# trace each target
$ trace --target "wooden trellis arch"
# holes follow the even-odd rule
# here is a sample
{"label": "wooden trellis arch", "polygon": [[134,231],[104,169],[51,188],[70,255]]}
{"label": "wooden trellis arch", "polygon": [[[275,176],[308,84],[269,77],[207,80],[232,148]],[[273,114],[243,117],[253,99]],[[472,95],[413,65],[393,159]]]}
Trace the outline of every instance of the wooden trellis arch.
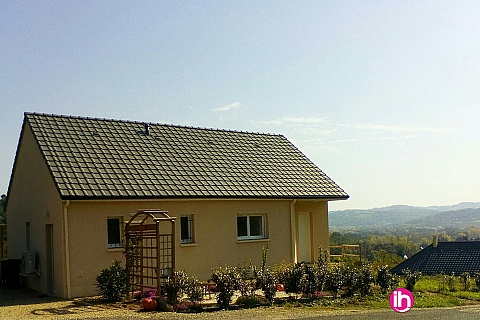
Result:
{"label": "wooden trellis arch", "polygon": [[[139,291],[142,294],[146,288],[157,289],[158,293],[162,292],[162,285],[168,277],[172,276],[175,269],[175,217],[170,217],[167,211],[153,210],[138,210],[125,225],[126,263],[127,273],[131,292]],[[161,228],[161,222],[169,222],[171,227]]]}

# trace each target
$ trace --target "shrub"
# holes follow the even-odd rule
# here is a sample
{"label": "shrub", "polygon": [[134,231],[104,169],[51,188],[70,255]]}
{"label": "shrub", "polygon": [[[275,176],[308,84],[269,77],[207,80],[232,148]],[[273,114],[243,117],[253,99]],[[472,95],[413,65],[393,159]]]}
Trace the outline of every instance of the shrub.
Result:
{"label": "shrub", "polygon": [[446,278],[446,283],[449,291],[453,292],[456,291],[455,286],[455,275],[453,272],[451,275],[447,275]]}
{"label": "shrub", "polygon": [[187,278],[188,278],[184,271],[175,271],[172,277],[169,277],[164,285],[164,289],[166,294],[167,300],[168,303],[173,306],[176,306],[180,298],[186,287]]}
{"label": "shrub", "polygon": [[199,281],[195,276],[192,276],[187,278],[185,282],[185,286],[184,290],[188,298],[191,302],[197,302],[201,300],[202,300],[203,295],[201,285]]}
{"label": "shrub", "polygon": [[353,296],[357,290],[359,283],[359,275],[355,270],[348,267],[343,266],[339,269],[342,274],[342,275],[343,280],[340,286],[343,286],[345,290],[343,295],[341,296],[349,297]]}
{"label": "shrub", "polygon": [[421,272],[415,271],[416,272],[411,272],[409,269],[405,269],[401,271],[404,275],[404,279],[406,287],[407,290],[412,291],[413,291],[416,283],[421,276]]}
{"label": "shrub", "polygon": [[370,294],[371,286],[371,285],[374,281],[374,279],[371,267],[369,264],[365,264],[361,266],[361,267],[357,272],[358,281],[357,282],[357,287],[361,295],[365,296]]}
{"label": "shrub", "polygon": [[237,268],[234,268],[226,266],[226,267],[213,270],[211,275],[212,281],[216,283],[217,297],[217,303],[220,308],[226,309],[230,304],[235,291],[238,287],[238,283],[239,275]]}
{"label": "shrub", "polygon": [[395,275],[391,274],[388,269],[388,266],[384,265],[382,266],[377,267],[377,274],[375,282],[381,289],[381,293],[386,293],[391,289],[397,286],[398,285],[398,281]]}
{"label": "shrub", "polygon": [[238,285],[240,292],[242,296],[248,296],[253,295],[258,286],[257,279],[258,275],[258,271],[255,265],[253,265],[251,261],[244,260],[242,266],[238,268],[239,274]]}
{"label": "shrub", "polygon": [[315,280],[316,287],[316,291],[323,291],[324,289],[325,284],[327,276],[329,263],[329,254],[328,250],[324,250],[322,254],[322,249],[320,246],[319,251],[319,255],[316,262],[314,266]]}
{"label": "shrub", "polygon": [[263,248],[262,253],[262,263],[261,267],[260,272],[256,272],[256,282],[262,290],[264,294],[266,300],[270,305],[273,304],[276,293],[278,289],[278,274],[267,267],[268,247],[268,243],[267,246]]}
{"label": "shrub", "polygon": [[245,296],[239,296],[236,302],[237,305],[240,305],[246,308],[250,308],[255,307],[263,303],[264,303],[264,297],[260,295],[249,295]]}
{"label": "shrub", "polygon": [[447,291],[447,280],[448,276],[442,272],[443,273],[440,273],[438,284],[438,291],[441,293],[443,293]]}
{"label": "shrub", "polygon": [[317,278],[315,270],[315,268],[304,265],[302,278],[300,278],[299,287],[299,291],[305,295],[311,297],[317,290],[318,292]]}
{"label": "shrub", "polygon": [[475,273],[474,275],[474,279],[476,287],[476,291],[480,291],[480,273]]}
{"label": "shrub", "polygon": [[259,284],[257,279],[246,279],[241,276],[239,276],[238,281],[238,288],[242,296],[248,296],[254,294],[257,289],[260,288],[260,284]]}
{"label": "shrub", "polygon": [[460,275],[460,280],[463,286],[463,290],[465,291],[469,291],[470,287],[470,274],[467,272],[465,272]]}
{"label": "shrub", "polygon": [[261,275],[259,277],[258,281],[264,294],[266,300],[270,305],[273,304],[276,293],[278,289],[278,281],[277,277],[274,272],[269,269],[265,269]]}
{"label": "shrub", "polygon": [[100,275],[96,277],[96,285],[98,290],[103,298],[109,301],[121,301],[128,292],[127,285],[127,273],[125,269],[121,267],[119,260],[114,260],[111,267],[103,269],[100,274]]}
{"label": "shrub", "polygon": [[329,271],[328,260],[328,251],[322,254],[321,247],[319,257],[313,266],[308,266],[305,262],[301,262],[293,264],[283,264],[276,267],[278,279],[278,282],[284,285],[284,289],[286,293],[294,293],[296,294],[301,293],[307,296],[313,296],[316,292],[324,290],[325,285]]}
{"label": "shrub", "polygon": [[342,287],[344,280],[344,274],[341,268],[337,265],[336,265],[329,269],[329,270],[327,274],[325,285],[326,290],[330,291],[330,292],[334,298],[337,298],[339,292]]}
{"label": "shrub", "polygon": [[304,261],[299,263],[288,265],[283,269],[283,273],[279,276],[280,282],[284,284],[285,292],[288,293],[300,293],[300,283],[304,273],[305,265]]}

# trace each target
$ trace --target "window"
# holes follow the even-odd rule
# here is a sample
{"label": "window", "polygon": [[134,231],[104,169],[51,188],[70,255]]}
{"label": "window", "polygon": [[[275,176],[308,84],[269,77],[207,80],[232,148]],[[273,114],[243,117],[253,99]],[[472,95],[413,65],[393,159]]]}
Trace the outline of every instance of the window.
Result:
{"label": "window", "polygon": [[108,218],[107,220],[108,236],[108,248],[118,248],[123,247],[122,242],[122,227],[121,229],[122,223],[122,218],[118,217],[119,218]]}
{"label": "window", "polygon": [[237,218],[237,231],[238,239],[244,240],[247,239],[259,239],[266,238],[265,229],[265,222],[264,215],[238,215]]}
{"label": "window", "polygon": [[193,214],[189,214],[187,215],[183,215],[180,217],[181,237],[181,242],[182,244],[193,243],[195,242],[194,235],[194,218]]}

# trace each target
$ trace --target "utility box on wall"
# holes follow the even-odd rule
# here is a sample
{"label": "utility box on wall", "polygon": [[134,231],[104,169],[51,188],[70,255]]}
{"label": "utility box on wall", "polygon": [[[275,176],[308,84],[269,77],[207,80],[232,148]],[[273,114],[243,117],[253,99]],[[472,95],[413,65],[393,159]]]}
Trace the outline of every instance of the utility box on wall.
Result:
{"label": "utility box on wall", "polygon": [[36,257],[34,252],[30,251],[27,251],[22,253],[22,275],[30,275],[35,273],[36,267]]}

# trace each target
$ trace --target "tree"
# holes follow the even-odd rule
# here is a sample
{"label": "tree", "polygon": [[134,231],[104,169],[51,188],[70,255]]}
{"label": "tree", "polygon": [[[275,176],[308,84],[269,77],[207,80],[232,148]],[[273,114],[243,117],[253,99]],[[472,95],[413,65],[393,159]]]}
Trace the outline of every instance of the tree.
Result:
{"label": "tree", "polygon": [[373,260],[375,266],[379,266],[386,265],[392,267],[402,262],[402,258],[395,254],[387,252],[384,248],[379,250],[373,250],[374,259]]}
{"label": "tree", "polygon": [[[3,226],[0,231],[0,237],[3,233],[3,237],[4,238],[0,239],[0,260],[4,259],[6,257],[7,253],[7,239],[6,230]],[[3,224],[7,222],[6,218],[5,209],[6,200],[6,196],[4,193],[2,196],[1,194],[0,205],[0,224]]]}
{"label": "tree", "polygon": [[1,195],[0,206],[0,223],[6,223],[5,207],[6,201],[6,195],[4,194]]}

